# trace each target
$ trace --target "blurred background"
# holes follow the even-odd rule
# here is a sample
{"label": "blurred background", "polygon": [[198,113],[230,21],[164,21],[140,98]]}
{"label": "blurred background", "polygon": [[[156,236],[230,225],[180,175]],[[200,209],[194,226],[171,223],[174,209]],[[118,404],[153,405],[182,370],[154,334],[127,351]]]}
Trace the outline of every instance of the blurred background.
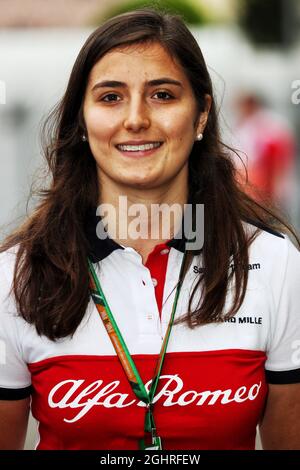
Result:
{"label": "blurred background", "polygon": [[[40,141],[41,124],[50,110],[63,95],[72,66],[81,47],[91,32],[106,19],[119,13],[145,5],[155,5],[179,13],[183,16],[200,45],[212,78],[219,111],[223,141],[240,151],[241,160],[234,155],[239,171],[241,183],[245,183],[245,165],[250,183],[259,189],[259,197],[266,196],[281,208],[287,218],[299,231],[300,227],[300,191],[299,187],[300,167],[300,0],[170,0],[145,1],[133,0],[0,0],[0,228],[0,240],[22,221],[34,203],[34,199],[28,203],[32,182],[37,180],[39,168],[44,164]],[[35,444],[35,423],[31,422],[26,448],[33,448]],[[38,183],[43,184],[40,175]]]}

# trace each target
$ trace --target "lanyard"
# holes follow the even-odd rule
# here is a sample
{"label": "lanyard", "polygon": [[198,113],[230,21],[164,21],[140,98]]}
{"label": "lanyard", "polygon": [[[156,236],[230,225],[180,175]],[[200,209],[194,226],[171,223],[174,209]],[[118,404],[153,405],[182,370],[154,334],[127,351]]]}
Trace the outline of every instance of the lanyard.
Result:
{"label": "lanyard", "polygon": [[181,278],[185,264],[186,252],[184,254],[180,270],[179,280],[176,291],[171,314],[167,330],[163,342],[149,392],[148,393],[128,349],[111,311],[100,284],[92,262],[88,259],[90,283],[89,285],[92,298],[105,327],[116,352],[132,389],[137,398],[142,401],[147,405],[147,410],[145,418],[144,430],[147,436],[148,441],[150,437],[150,445],[146,444],[145,439],[140,441],[140,448],[144,450],[157,449],[162,449],[161,438],[157,435],[153,412],[153,401],[163,366],[166,351],[175,315],[179,295],[181,287]]}

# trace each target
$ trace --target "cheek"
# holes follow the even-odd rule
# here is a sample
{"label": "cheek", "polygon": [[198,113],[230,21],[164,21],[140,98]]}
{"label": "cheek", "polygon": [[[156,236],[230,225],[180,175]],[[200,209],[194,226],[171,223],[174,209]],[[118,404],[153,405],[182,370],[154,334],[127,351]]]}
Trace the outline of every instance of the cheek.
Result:
{"label": "cheek", "polygon": [[98,138],[108,138],[114,131],[116,123],[112,116],[111,118],[107,116],[107,113],[103,113],[98,109],[93,109],[86,112],[85,117],[85,121],[89,136],[92,138],[94,136]]}
{"label": "cheek", "polygon": [[167,135],[174,141],[178,142],[189,141],[189,136],[193,136],[193,132],[192,112],[188,112],[185,110],[180,111],[176,112],[169,116],[165,117],[164,122],[164,128]]}

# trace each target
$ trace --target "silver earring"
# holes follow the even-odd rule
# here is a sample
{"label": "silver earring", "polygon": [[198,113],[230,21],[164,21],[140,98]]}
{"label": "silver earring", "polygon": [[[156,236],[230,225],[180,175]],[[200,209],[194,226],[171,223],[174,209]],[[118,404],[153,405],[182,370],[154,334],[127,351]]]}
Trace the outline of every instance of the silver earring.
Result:
{"label": "silver earring", "polygon": [[201,133],[200,132],[197,136],[196,140],[199,141],[201,141],[203,138],[203,134]]}
{"label": "silver earring", "polygon": [[84,141],[87,141],[87,138],[84,133],[81,138],[83,142]]}

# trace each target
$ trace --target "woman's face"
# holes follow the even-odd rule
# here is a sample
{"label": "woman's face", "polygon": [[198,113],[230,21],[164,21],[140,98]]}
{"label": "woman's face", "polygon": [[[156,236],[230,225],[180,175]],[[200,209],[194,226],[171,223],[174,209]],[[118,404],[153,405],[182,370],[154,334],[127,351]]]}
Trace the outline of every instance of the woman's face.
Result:
{"label": "woman's face", "polygon": [[85,94],[83,112],[90,148],[97,164],[100,185],[110,182],[125,187],[150,189],[167,186],[174,181],[178,184],[187,183],[188,160],[192,147],[198,133],[203,131],[207,117],[207,112],[201,114],[200,122],[194,125],[197,114],[197,104],[190,84],[181,66],[173,60],[159,43],[134,45],[112,50],[97,62],[91,70]]}

